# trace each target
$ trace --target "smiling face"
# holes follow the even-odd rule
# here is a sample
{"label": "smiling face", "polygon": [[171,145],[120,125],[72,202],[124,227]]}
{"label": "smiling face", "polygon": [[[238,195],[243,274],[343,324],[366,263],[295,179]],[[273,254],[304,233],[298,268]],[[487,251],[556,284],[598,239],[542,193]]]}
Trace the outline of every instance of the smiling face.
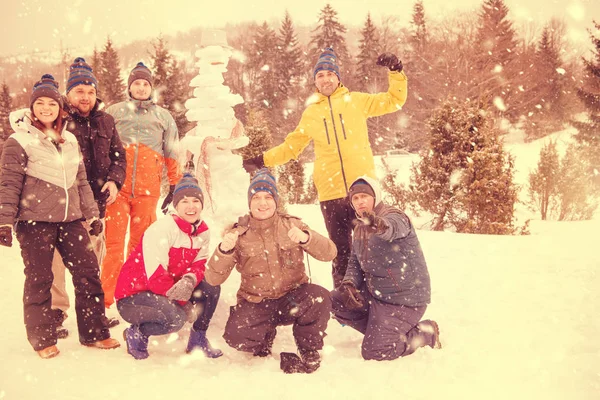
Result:
{"label": "smiling face", "polygon": [[271,194],[267,192],[263,191],[259,191],[252,196],[250,203],[250,210],[252,217],[258,220],[265,220],[271,218],[275,213],[277,206],[275,200]]}
{"label": "smiling face", "polygon": [[34,101],[33,106],[33,112],[35,117],[47,128],[51,129],[59,114],[60,107],[57,101],[51,98],[47,97],[39,97]]}
{"label": "smiling face", "polygon": [[199,198],[195,197],[190,197],[184,196],[177,204],[175,207],[177,214],[185,221],[193,224],[201,219],[201,213],[203,209],[202,203]]}
{"label": "smiling face", "polygon": [[374,208],[375,198],[369,194],[363,193],[355,193],[351,199],[353,208],[355,209],[358,215],[362,215],[366,211],[371,212]]}
{"label": "smiling face", "polygon": [[70,105],[78,109],[79,113],[83,116],[88,116],[96,103],[96,88],[91,85],[83,85],[81,84],[76,86],[71,90],[67,94],[67,99]]}
{"label": "smiling face", "polygon": [[316,74],[315,79],[315,84],[320,93],[326,96],[330,96],[338,88],[339,84],[339,79],[337,75],[333,71],[327,70],[321,70]]}
{"label": "smiling face", "polygon": [[144,79],[137,79],[131,83],[129,90],[133,99],[140,100],[146,100],[150,98],[152,87],[148,81]]}

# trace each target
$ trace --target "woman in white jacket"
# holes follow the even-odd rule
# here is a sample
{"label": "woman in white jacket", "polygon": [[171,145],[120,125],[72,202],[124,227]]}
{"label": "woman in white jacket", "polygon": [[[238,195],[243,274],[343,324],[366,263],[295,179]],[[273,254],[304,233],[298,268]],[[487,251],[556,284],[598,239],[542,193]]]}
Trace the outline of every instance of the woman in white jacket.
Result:
{"label": "woman in white jacket", "polygon": [[91,235],[98,235],[102,230],[102,224],[98,217],[98,209],[87,181],[81,153],[75,136],[63,128],[65,114],[57,83],[51,75],[44,75],[33,87],[30,102],[30,110],[20,110],[11,114],[11,124],[15,131],[5,143],[0,162],[0,245],[11,246],[13,225],[20,245],[25,268],[24,303],[24,316],[28,341],[41,358],[52,358],[60,353],[56,346],[59,321],[56,310],[51,309],[52,261],[55,247],[73,276],[76,298],[76,311],[80,342],[87,346],[105,349],[120,347],[119,341],[111,338],[108,328],[103,321],[104,311],[103,292],[100,284],[98,263],[90,244],[89,236],[81,222],[83,217],[91,223]]}

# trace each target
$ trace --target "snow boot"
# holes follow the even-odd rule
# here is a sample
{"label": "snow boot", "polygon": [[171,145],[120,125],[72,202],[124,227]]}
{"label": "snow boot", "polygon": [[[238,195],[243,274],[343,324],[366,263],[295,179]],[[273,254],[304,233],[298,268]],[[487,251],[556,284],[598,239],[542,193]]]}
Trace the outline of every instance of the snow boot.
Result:
{"label": "snow boot", "polygon": [[319,352],[316,350],[307,350],[299,348],[300,355],[303,362],[306,368],[306,373],[311,373],[315,371],[320,367],[320,363],[321,359]]}
{"label": "snow boot", "polygon": [[436,349],[441,349],[442,345],[440,339],[439,325],[435,321],[431,320],[426,320],[419,322],[418,327],[420,331],[431,336],[431,340],[428,344],[431,348]]}
{"label": "snow boot", "polygon": [[120,322],[117,318],[111,317],[109,318],[103,315],[102,320],[106,327],[111,328],[112,328],[120,324]]}
{"label": "snow boot", "polygon": [[123,336],[125,340],[127,347],[127,352],[131,355],[138,360],[144,359],[149,357],[148,349],[148,342],[149,338],[141,333],[138,325],[132,325],[123,331]]}
{"label": "snow boot", "polygon": [[268,331],[265,337],[265,343],[253,352],[254,356],[261,357],[266,357],[272,354],[272,348],[277,332],[276,328],[271,329],[273,330]]}
{"label": "snow boot", "polygon": [[52,358],[58,355],[60,352],[56,346],[57,345],[52,345],[40,350],[36,351],[41,358],[43,359],[47,359]]}
{"label": "snow boot", "polygon": [[306,367],[301,358],[297,354],[293,353],[286,352],[282,352],[280,355],[280,368],[283,372],[287,374],[300,373],[307,373]]}
{"label": "snow boot", "polygon": [[198,349],[202,350],[207,358],[217,358],[223,355],[223,353],[220,349],[216,349],[211,346],[206,336],[206,331],[201,331],[203,330],[196,331],[192,328],[190,331],[190,335],[187,347],[186,348],[186,353],[190,353],[197,348]]}
{"label": "snow boot", "polygon": [[60,339],[64,339],[68,337],[69,333],[68,329],[61,325],[59,325],[56,329],[57,338]]}

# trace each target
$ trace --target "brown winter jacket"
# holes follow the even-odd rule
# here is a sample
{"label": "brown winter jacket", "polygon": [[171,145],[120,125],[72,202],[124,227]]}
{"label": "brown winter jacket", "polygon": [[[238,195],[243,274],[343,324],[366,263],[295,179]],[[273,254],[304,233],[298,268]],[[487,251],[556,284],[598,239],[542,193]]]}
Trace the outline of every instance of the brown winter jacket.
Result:
{"label": "brown winter jacket", "polygon": [[[206,281],[213,286],[222,284],[228,277],[235,266],[241,275],[241,284],[237,294],[238,300],[243,299],[257,304],[264,299],[276,299],[281,297],[301,285],[308,282],[308,278],[305,272],[304,257],[304,252],[321,261],[332,261],[338,253],[334,243],[329,239],[312,230],[297,217],[277,213],[267,220],[259,221],[247,215],[240,218],[231,230],[239,232],[238,245],[228,254],[223,253],[218,245],[208,263],[205,275]],[[310,235],[307,243],[301,245],[294,242],[288,237],[288,231],[295,225]]]}
{"label": "brown winter jacket", "polygon": [[76,137],[65,129],[62,133],[63,142],[56,147],[46,135],[32,125],[30,111],[18,110],[10,114],[11,124],[15,131],[5,143],[0,162],[1,173],[0,178],[0,225],[13,225],[17,220],[55,222],[70,222],[83,218],[90,219],[100,215],[90,187],[87,180],[79,146]]}

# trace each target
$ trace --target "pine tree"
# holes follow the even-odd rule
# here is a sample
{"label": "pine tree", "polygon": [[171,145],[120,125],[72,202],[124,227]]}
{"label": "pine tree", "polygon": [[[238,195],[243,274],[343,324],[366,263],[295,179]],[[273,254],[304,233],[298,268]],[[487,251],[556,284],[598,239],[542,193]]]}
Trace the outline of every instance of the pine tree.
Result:
{"label": "pine tree", "polygon": [[250,141],[248,145],[237,152],[244,158],[242,159],[247,159],[258,156],[267,150],[272,147],[272,136],[266,119],[264,110],[257,108],[250,108],[246,125],[245,126],[245,133],[248,137]]}
{"label": "pine tree", "polygon": [[429,43],[429,36],[426,22],[425,9],[422,0],[418,0],[413,7],[413,11],[411,20],[412,30],[410,38],[410,42],[412,50],[421,54],[427,51]]}
{"label": "pine tree", "polygon": [[5,81],[3,82],[1,87],[0,96],[0,152],[5,141],[13,132],[10,123],[9,116],[12,109],[12,101],[9,88]]}
{"label": "pine tree", "polygon": [[312,34],[309,46],[309,59],[314,61],[310,66],[310,70],[312,74],[312,69],[322,51],[328,47],[333,48],[338,58],[338,62],[341,76],[347,86],[353,86],[348,82],[352,77],[351,63],[344,35],[347,31],[346,27],[338,21],[337,12],[332,8],[330,4],[327,4],[320,12],[318,19],[318,24],[316,28],[312,30]]}
{"label": "pine tree", "polygon": [[529,176],[529,183],[528,187],[529,195],[529,203],[535,210],[539,210],[541,215],[541,219],[545,220],[549,217],[549,213],[555,204],[558,191],[559,169],[560,165],[556,142],[552,141],[544,145],[540,152],[540,158],[536,168]]}
{"label": "pine tree", "polygon": [[386,77],[385,70],[376,65],[377,58],[381,51],[378,31],[373,22],[369,12],[364,26],[361,32],[361,37],[359,41],[359,53],[357,57],[356,70],[356,76],[355,80],[357,84],[356,89],[360,91],[374,92],[379,91],[382,87],[382,83]]}
{"label": "pine tree", "polygon": [[517,199],[517,189],[513,183],[513,165],[512,158],[505,155],[501,141],[481,103],[477,102],[448,100],[434,114],[430,121],[430,148],[423,151],[420,163],[412,168],[413,194],[420,207],[424,210],[434,214],[433,230],[442,230],[450,224],[459,232],[497,234],[514,233],[513,223],[514,205]]}
{"label": "pine tree", "polygon": [[[600,37],[596,37],[590,30],[590,35],[594,48],[594,57],[590,60],[584,58],[583,60],[586,77],[586,85],[578,89],[577,94],[587,110],[588,116],[587,121],[574,121],[570,122],[578,129],[578,134],[575,136],[579,144],[580,150],[591,166],[589,173],[593,175],[598,188],[600,185]],[[595,28],[600,31],[600,23],[594,22]]]}
{"label": "pine tree", "polygon": [[[159,95],[159,100],[162,92],[167,90],[167,81],[171,67],[172,57],[167,47],[167,41],[161,34],[153,44],[154,51],[150,54],[152,61],[153,69],[152,67],[154,89]],[[162,107],[164,105],[159,103]]]}
{"label": "pine tree", "polygon": [[289,204],[300,204],[305,192],[304,187],[304,168],[301,162],[296,160],[292,160],[277,169],[279,170],[278,178],[278,186],[280,197],[284,197]]}
{"label": "pine tree", "polygon": [[251,92],[253,104],[265,109],[272,109],[277,106],[279,100],[278,91],[278,83],[275,78],[276,48],[275,44],[277,40],[275,32],[265,21],[256,31],[253,38],[253,42],[248,59],[248,66],[253,69],[256,78]]}
{"label": "pine tree", "polygon": [[103,92],[105,76],[102,64],[102,56],[100,51],[99,53],[97,49],[98,48],[94,47],[92,58],[90,64],[93,70],[93,72],[97,80],[97,85],[96,89],[98,97],[100,97],[104,101]]}
{"label": "pine tree", "polygon": [[289,132],[293,130],[304,107],[305,92],[305,88],[301,86],[305,71],[305,58],[299,44],[293,23],[287,10],[277,35],[277,49],[275,63],[275,77],[277,81],[278,101],[273,114],[273,136],[276,143],[280,142]]}
{"label": "pine tree", "polygon": [[532,83],[527,87],[529,92],[534,93],[527,119],[528,135],[530,139],[542,137],[560,128],[570,108],[567,97],[568,81],[564,74],[563,63],[560,56],[561,46],[553,35],[551,25],[544,26],[535,54],[534,63],[529,79]]}
{"label": "pine tree", "polygon": [[119,57],[117,52],[114,47],[111,39],[107,37],[107,41],[101,54],[102,66],[102,77],[103,81],[102,86],[103,88],[102,97],[107,106],[124,100],[127,87],[124,83],[121,77]]}
{"label": "pine tree", "polygon": [[478,54],[477,65],[478,74],[472,87],[471,95],[493,101],[498,114],[515,118],[520,115],[520,111],[512,102],[518,92],[513,90],[516,85],[516,78],[519,72],[516,66],[517,54],[517,47],[516,34],[508,15],[509,10],[503,0],[485,0],[480,13],[477,37]]}
{"label": "pine tree", "polygon": [[590,169],[585,157],[582,157],[576,146],[570,145],[561,161],[557,187],[558,197],[558,221],[571,220],[587,220],[591,219],[598,205],[598,198],[593,195],[591,176],[586,172]]}

